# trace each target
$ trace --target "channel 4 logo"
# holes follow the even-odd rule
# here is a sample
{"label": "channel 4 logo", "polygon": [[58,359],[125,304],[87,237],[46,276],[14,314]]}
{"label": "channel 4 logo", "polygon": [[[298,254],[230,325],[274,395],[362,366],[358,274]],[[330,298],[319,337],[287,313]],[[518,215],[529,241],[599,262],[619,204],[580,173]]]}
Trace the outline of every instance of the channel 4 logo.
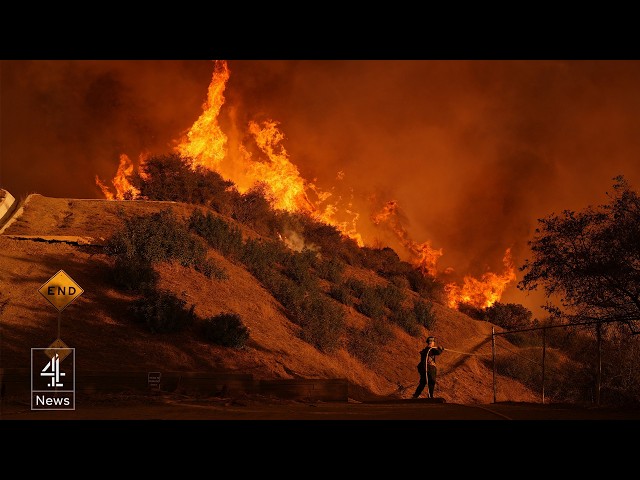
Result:
{"label": "channel 4 logo", "polygon": [[31,410],[75,410],[75,348],[31,348]]}

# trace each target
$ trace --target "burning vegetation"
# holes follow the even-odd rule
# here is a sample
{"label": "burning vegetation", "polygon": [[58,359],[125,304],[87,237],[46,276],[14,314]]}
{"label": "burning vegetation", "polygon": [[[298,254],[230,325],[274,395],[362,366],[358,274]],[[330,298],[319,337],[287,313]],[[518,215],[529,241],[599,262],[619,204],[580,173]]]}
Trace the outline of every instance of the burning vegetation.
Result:
{"label": "burning vegetation", "polygon": [[512,259],[510,249],[507,249],[504,256],[503,261],[505,269],[502,274],[497,274],[492,272],[488,272],[482,275],[480,279],[475,278],[471,276],[465,276],[463,285],[458,285],[454,283],[447,284],[446,289],[449,307],[456,308],[462,303],[469,304],[477,308],[488,308],[498,302],[507,287],[516,280],[515,268]]}
{"label": "burning vegetation", "polygon": [[[111,182],[112,189],[96,176],[96,183],[106,198],[112,200],[158,199],[152,187],[157,184],[155,177],[170,175],[172,170],[181,172],[182,188],[177,188],[174,197],[165,199],[205,203],[202,195],[194,197],[192,192],[206,190],[206,186],[193,184],[207,177],[207,173],[217,173],[215,177],[208,175],[211,181],[217,183],[214,189],[218,199],[215,203],[220,210],[226,201],[230,201],[235,218],[256,216],[256,209],[267,207],[279,212],[305,216],[315,221],[332,227],[361,248],[368,248],[358,227],[360,216],[351,203],[303,178],[283,144],[285,137],[276,120],[248,121],[241,140],[231,141],[220,126],[219,117],[225,101],[224,92],[231,73],[226,61],[216,61],[201,115],[181,138],[175,141],[172,153],[163,159],[172,163],[172,169],[165,169],[162,163],[143,155],[139,158],[137,171],[127,155],[122,154],[116,175]],[[506,288],[517,279],[509,248],[503,259],[505,270],[500,275],[489,271],[479,278],[465,275],[462,286],[451,282],[444,289],[447,305],[454,309],[463,303],[484,310],[499,301]],[[398,203],[392,199],[377,213],[371,216],[371,223],[378,228],[385,228],[398,239],[411,265],[425,277],[436,279],[440,273],[437,262],[444,253],[442,248],[435,249],[430,241],[418,242],[412,239],[400,216]],[[287,228],[275,233],[288,247],[300,250],[309,246],[307,240],[294,228]],[[186,169],[200,176],[191,182],[183,180],[189,176]],[[220,199],[220,191],[228,192],[228,198]],[[337,172],[336,178],[342,179],[345,172]]]}

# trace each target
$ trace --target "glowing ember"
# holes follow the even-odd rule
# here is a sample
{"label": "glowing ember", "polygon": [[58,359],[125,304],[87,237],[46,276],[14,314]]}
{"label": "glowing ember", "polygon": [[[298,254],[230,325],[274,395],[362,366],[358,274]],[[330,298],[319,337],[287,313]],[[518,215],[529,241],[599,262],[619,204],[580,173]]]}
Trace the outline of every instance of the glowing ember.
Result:
{"label": "glowing ember", "polygon": [[111,192],[107,186],[101,181],[97,175],[95,178],[96,183],[108,200],[134,200],[140,196],[140,191],[131,184],[128,179],[134,172],[134,166],[132,162],[126,154],[122,154],[120,157],[120,163],[116,174],[112,181],[112,184],[115,189],[115,194]]}
{"label": "glowing ember", "polygon": [[411,256],[411,262],[425,274],[436,276],[437,272],[437,261],[443,254],[443,249],[434,249],[431,245],[430,241],[419,243],[411,239],[406,229],[402,224],[399,215],[398,205],[396,201],[392,200],[387,203],[380,212],[372,217],[373,223],[377,225],[383,223],[389,226],[393,232],[398,238],[404,248],[408,251]]}
{"label": "glowing ember", "polygon": [[456,308],[462,303],[469,304],[477,308],[487,308],[491,306],[500,299],[507,286],[516,279],[515,269],[512,261],[510,249],[507,249],[503,258],[503,263],[505,267],[505,271],[500,275],[490,272],[483,274],[479,280],[470,276],[465,276],[463,286],[453,283],[446,285],[445,289],[448,299],[448,306],[452,308]]}

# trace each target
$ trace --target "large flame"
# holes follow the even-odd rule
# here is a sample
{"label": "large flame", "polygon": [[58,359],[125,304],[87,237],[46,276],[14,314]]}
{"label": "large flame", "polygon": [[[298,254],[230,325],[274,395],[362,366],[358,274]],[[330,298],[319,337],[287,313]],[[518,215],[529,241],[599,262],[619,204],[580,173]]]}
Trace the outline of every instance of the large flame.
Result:
{"label": "large flame", "polygon": [[115,176],[111,182],[115,190],[115,194],[110,191],[109,187],[104,184],[96,174],[95,182],[102,191],[106,199],[111,200],[133,200],[139,198],[140,194],[140,191],[130,183],[129,179],[134,171],[134,167],[133,163],[126,154],[120,154],[120,162]]}
{"label": "large flame", "polygon": [[[355,240],[360,247],[365,245],[356,228],[358,213],[351,210],[351,205],[339,212],[338,199],[331,204],[326,202],[333,194],[320,189],[314,184],[305,180],[291,161],[282,143],[284,136],[275,120],[267,120],[261,123],[250,121],[247,128],[257,148],[257,154],[253,155],[248,147],[239,142],[229,151],[228,138],[220,127],[218,118],[225,100],[224,93],[230,72],[226,61],[216,61],[203,112],[174,148],[185,159],[191,159],[191,168],[204,167],[217,172],[224,178],[233,182],[239,192],[243,193],[258,185],[265,187],[265,193],[273,208],[293,212],[305,213],[320,221],[334,226],[347,236]],[[115,195],[96,175],[96,182],[107,199],[139,199],[140,193],[127,179],[133,174],[133,164],[126,155],[121,155],[118,171],[112,182],[116,190]],[[338,220],[338,216],[348,216],[351,220]],[[339,172],[338,176],[341,180],[345,173]],[[315,201],[310,200],[310,193],[314,195]]]}
{"label": "large flame", "polygon": [[230,73],[226,61],[216,61],[212,78],[208,90],[207,100],[203,105],[203,112],[193,125],[186,135],[186,139],[175,148],[181,156],[193,159],[193,166],[201,165],[217,171],[220,164],[226,155],[226,148],[227,138],[218,123],[218,116],[225,100],[224,92]]}
{"label": "large flame", "polygon": [[404,248],[408,251],[411,256],[411,262],[425,274],[436,276],[437,272],[437,261],[443,254],[443,249],[434,249],[429,240],[422,243],[417,242],[410,237],[406,229],[402,224],[399,217],[399,210],[398,203],[394,200],[386,203],[384,207],[376,214],[372,218],[373,223],[377,225],[384,223],[389,226],[392,231],[398,238]]}
{"label": "large flame", "polygon": [[[203,112],[183,137],[176,142],[175,151],[189,161],[192,168],[204,167],[217,172],[225,179],[232,182],[241,194],[256,186],[263,186],[269,200],[274,208],[292,212],[306,213],[317,220],[335,227],[362,247],[364,242],[356,227],[359,216],[349,201],[346,207],[341,205],[342,199],[304,179],[282,144],[285,137],[278,122],[270,119],[260,122],[250,121],[247,126],[249,137],[238,130],[233,120],[232,133],[238,133],[229,137],[222,131],[218,119],[225,100],[224,93],[230,72],[226,61],[215,61],[214,71],[208,88],[207,99],[202,106]],[[479,279],[466,275],[462,287],[452,282],[445,287],[450,308],[456,308],[463,302],[485,309],[498,301],[506,288],[516,277],[509,248],[504,257],[505,270],[502,274],[486,273]],[[410,261],[426,275],[438,276],[437,262],[443,254],[442,248],[436,250],[428,240],[421,243],[411,238],[400,217],[397,201],[389,201],[371,220],[376,225],[384,224],[395,234],[410,256]],[[122,154],[117,172],[112,181],[115,193],[96,176],[95,180],[107,200],[126,200],[140,198],[140,191],[130,183],[135,167],[127,155]],[[141,154],[138,172],[142,176],[146,156]],[[287,241],[299,248],[300,242],[286,234]],[[253,145],[244,145],[240,139],[251,139]],[[344,171],[337,172],[337,180],[344,179]],[[230,119],[235,119],[234,108],[229,108]]]}
{"label": "large flame", "polygon": [[268,162],[252,161],[249,153],[245,150],[245,158],[247,162],[247,175],[255,181],[259,181],[266,185],[268,195],[274,208],[292,212],[312,213],[315,209],[306,194],[306,183],[300,175],[297,167],[289,160],[287,152],[280,142],[284,139],[284,135],[278,128],[278,123],[272,120],[266,120],[261,126],[253,121],[249,122],[249,131],[253,136],[258,147],[266,156]]}
{"label": "large flame", "polygon": [[492,272],[488,272],[482,275],[479,280],[471,276],[465,276],[462,287],[452,282],[444,287],[448,300],[448,306],[452,308],[457,308],[461,303],[465,303],[483,309],[491,306],[500,299],[507,286],[512,282],[516,280],[516,275],[510,249],[507,249],[503,258],[503,262],[505,269],[502,274],[497,274]]}
{"label": "large flame", "polygon": [[[354,226],[359,215],[346,209],[342,213],[351,216],[351,225],[346,221],[341,222],[336,219],[337,203],[326,205],[331,193],[323,191],[301,176],[297,167],[292,163],[286,150],[282,144],[284,137],[278,122],[270,119],[260,122],[250,121],[247,128],[258,150],[256,155],[252,154],[249,148],[240,143],[236,148],[229,151],[227,147],[227,137],[219,126],[218,117],[225,99],[223,94],[230,72],[226,62],[216,61],[213,77],[209,86],[207,102],[203,106],[204,111],[175,149],[184,157],[193,158],[192,169],[200,165],[217,172],[224,178],[233,182],[241,194],[259,184],[265,187],[268,199],[274,208],[291,212],[306,213],[321,221],[336,227],[344,234],[356,240],[359,246],[363,246],[364,242]],[[315,201],[310,200],[310,193],[314,193]]]}

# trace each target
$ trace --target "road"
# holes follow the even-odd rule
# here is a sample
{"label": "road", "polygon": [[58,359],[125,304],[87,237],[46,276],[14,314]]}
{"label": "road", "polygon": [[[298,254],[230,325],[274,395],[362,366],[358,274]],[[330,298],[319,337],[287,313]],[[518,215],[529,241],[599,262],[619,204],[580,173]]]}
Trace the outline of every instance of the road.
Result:
{"label": "road", "polygon": [[409,420],[473,420],[492,421],[565,420],[640,420],[640,409],[626,409],[586,407],[563,405],[500,403],[485,405],[467,405],[427,399],[411,400],[395,400],[364,402],[337,402],[303,401],[247,396],[235,398],[196,398],[164,393],[153,396],[144,395],[130,396],[115,395],[98,397],[77,398],[75,410],[33,410],[27,402],[5,402],[0,411],[0,419],[5,420],[276,420],[327,420],[352,421],[365,420],[369,421],[384,420],[402,421]]}
{"label": "road", "polygon": [[[241,451],[249,463],[241,468],[277,464],[286,469],[294,465],[308,465],[306,469],[333,475],[337,462],[348,465],[364,458],[369,469],[381,463],[423,465],[430,458],[445,458],[452,471],[489,462],[535,452],[549,461],[566,459],[568,447],[598,441],[598,454],[625,455],[636,447],[634,439],[640,425],[640,410],[528,404],[510,404],[470,405],[434,402],[425,399],[368,403],[344,402],[308,402],[272,399],[236,398],[196,399],[164,394],[156,397],[87,399],[79,398],[74,411],[32,411],[29,404],[4,402],[0,413],[2,438],[11,439],[22,437],[21,441],[4,442],[3,452],[14,447],[18,455],[31,442],[39,445],[45,438],[54,439],[70,451],[79,451],[89,444],[98,464],[103,461],[97,452],[117,450],[120,460],[123,455],[147,469],[145,461],[150,458],[155,465],[167,465],[177,459],[208,459],[219,464]],[[188,456],[177,456],[179,450]]]}

